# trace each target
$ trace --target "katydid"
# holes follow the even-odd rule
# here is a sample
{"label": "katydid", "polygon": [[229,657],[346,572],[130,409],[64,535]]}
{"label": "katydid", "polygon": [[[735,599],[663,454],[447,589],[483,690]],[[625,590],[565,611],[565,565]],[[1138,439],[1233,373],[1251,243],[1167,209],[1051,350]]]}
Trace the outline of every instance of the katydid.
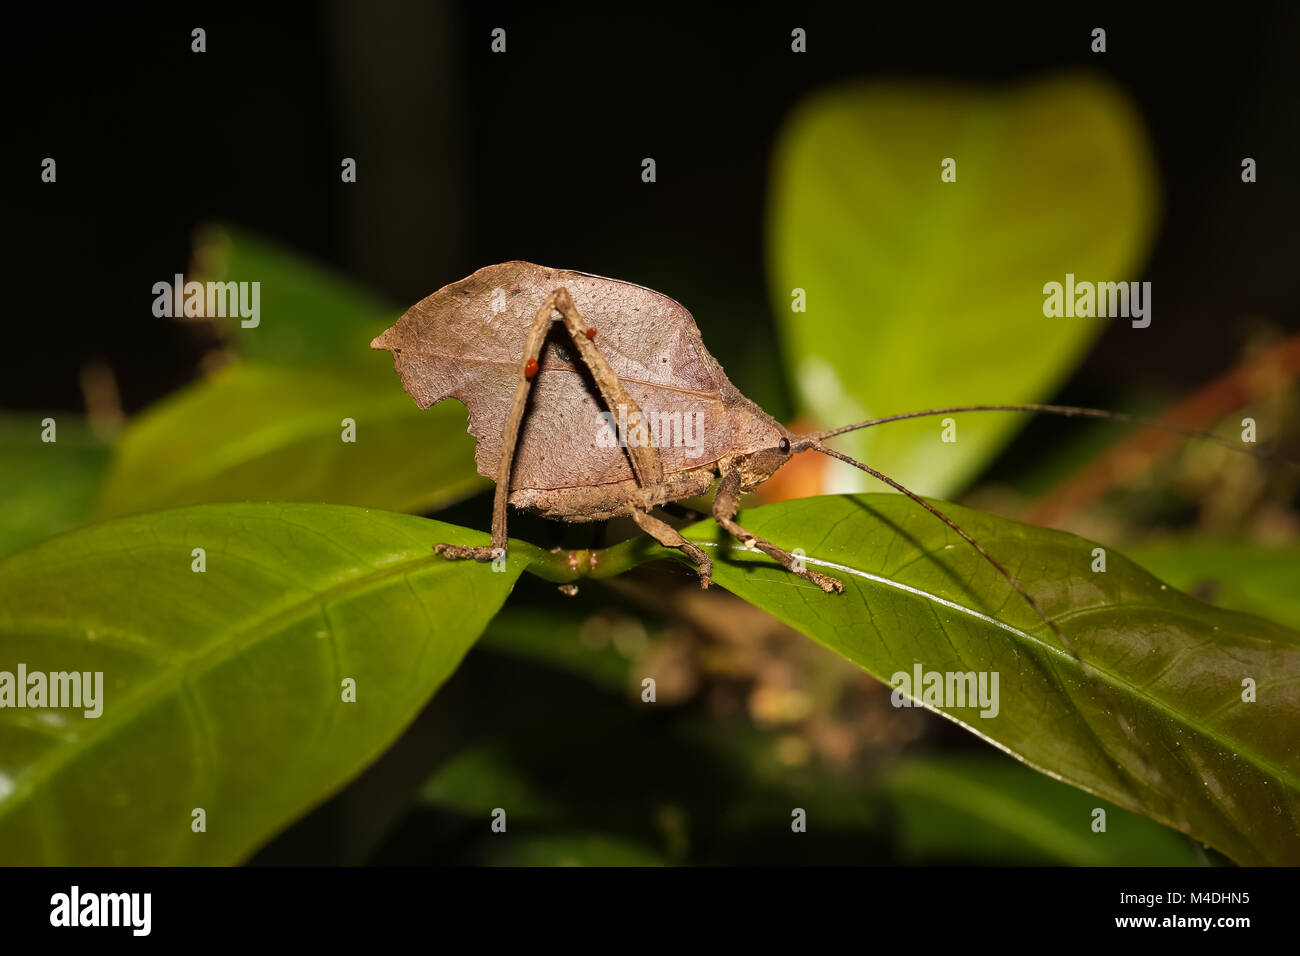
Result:
{"label": "katydid", "polygon": [[[842,581],[812,569],[786,550],[747,531],[735,519],[741,496],[763,483],[796,454],[810,449],[853,465],[916,501],[979,552],[1055,633],[1056,626],[1006,567],[939,509],[887,475],[824,444],[840,434],[903,419],[980,411],[1017,411],[1138,421],[1229,445],[1217,437],[1104,410],[1058,405],[968,405],[891,415],[812,434],[794,434],[738,391],[706,348],[692,315],[675,300],[637,284],[513,260],[483,268],[421,300],[370,345],[391,351],[406,390],[422,409],[452,396],[467,405],[479,473],[496,481],[490,546],[435,545],[443,557],[486,562],[506,553],[508,505],[567,522],[590,522],[625,515],[663,545],[683,551],[695,563],[702,587],[711,584],[711,559],[651,509],[703,494],[717,483],[712,510],[716,522],[749,549],[757,549],[828,593],[843,591]],[[608,421],[634,422],[631,440],[608,441]],[[664,440],[664,428],[680,439],[688,421],[702,424],[692,442]],[[564,335],[551,335],[558,320]]]}

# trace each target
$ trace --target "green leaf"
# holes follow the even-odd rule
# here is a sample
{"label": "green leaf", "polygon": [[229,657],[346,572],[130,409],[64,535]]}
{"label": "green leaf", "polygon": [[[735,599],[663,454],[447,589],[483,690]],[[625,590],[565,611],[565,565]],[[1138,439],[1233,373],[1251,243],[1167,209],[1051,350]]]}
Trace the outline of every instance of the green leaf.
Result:
{"label": "green leaf", "polygon": [[617,693],[626,692],[631,682],[632,660],[609,643],[591,647],[581,639],[580,632],[587,619],[576,615],[567,607],[556,607],[553,601],[550,606],[506,607],[492,622],[480,641],[481,647],[520,659],[550,666],[586,678],[606,690]]}
{"label": "green leaf", "polygon": [[[453,670],[508,595],[526,560],[511,560],[502,574],[475,563],[446,561],[430,551],[433,542],[482,543],[481,534],[426,519],[323,505],[214,505],[148,515],[86,527],[0,561],[0,672],[103,672],[102,715],[87,718],[81,709],[0,709],[0,864],[136,865],[234,863],[245,857],[278,829],[339,787],[388,747]],[[206,833],[190,829],[195,808],[206,813]],[[205,548],[206,571],[193,571],[194,548]],[[356,702],[343,702],[344,680],[355,680]]]}
{"label": "green leaf", "polygon": [[[475,473],[473,440],[466,432],[466,409],[451,401],[423,413],[403,394],[390,357],[369,348],[372,337],[391,323],[395,309],[350,283],[269,242],[240,231],[216,227],[202,234],[196,248],[197,271],[207,280],[259,282],[261,323],[244,330],[235,319],[228,323],[232,344],[253,362],[235,364],[182,389],[132,420],[123,435],[95,513],[102,518],[192,504],[245,501],[310,501],[408,511],[436,509],[471,495],[488,483]],[[355,442],[344,441],[345,419],[355,423]]]}
{"label": "green leaf", "polygon": [[[746,529],[789,550],[803,548],[809,564],[835,574],[846,584],[844,594],[825,594],[760,554],[728,549],[732,557],[714,561],[714,580],[889,683],[920,666],[924,672],[999,674],[998,713],[982,717],[980,705],[930,707],[1041,771],[1182,831],[1244,863],[1300,863],[1300,755],[1294,744],[1300,689],[1300,635],[1272,622],[1208,606],[1167,586],[1112,550],[1103,573],[1092,572],[1094,544],[1072,535],[1041,529],[944,503],[940,507],[1014,573],[1089,665],[1090,678],[1031,609],[981,557],[934,517],[900,495],[804,498],[748,511],[739,518]],[[716,548],[715,530],[706,521],[683,533]],[[1131,727],[1137,748],[1111,710],[1116,704]],[[1243,681],[1256,686],[1257,701],[1243,702]]]}
{"label": "green leaf", "polygon": [[530,777],[531,768],[519,761],[508,759],[502,748],[484,746],[465,750],[442,767],[420,788],[419,799],[421,803],[446,809],[455,809],[470,817],[487,819],[495,806],[509,807],[509,820],[525,823],[552,820],[562,816],[564,808],[561,802],[542,792]]}
{"label": "green leaf", "polygon": [[[370,340],[391,322],[396,309],[349,282],[270,242],[237,230],[217,226],[203,233],[195,250],[200,274],[215,281],[260,282],[260,323],[256,328],[242,329],[236,319],[228,323],[232,344],[253,361],[232,365],[173,394],[131,421],[124,433],[96,511],[102,518],[191,504],[256,500],[311,501],[406,511],[431,510],[457,501],[486,486],[474,467],[474,442],[467,433],[465,408],[451,401],[422,413],[402,391],[390,357],[369,349]],[[343,442],[344,420],[355,421],[356,442]]]}
{"label": "green leaf", "polygon": [[[475,471],[473,439],[466,433],[466,411],[458,402],[447,402],[423,412],[404,394],[388,356],[369,352],[373,367],[357,370],[292,368],[237,364],[177,392],[133,420],[123,434],[97,508],[100,518],[191,504],[254,500],[311,501],[409,511],[438,508],[467,496],[488,484]],[[355,421],[355,442],[343,442],[344,418]]]}
{"label": "green leaf", "polygon": [[401,310],[354,283],[270,241],[228,226],[212,226],[202,231],[196,244],[196,261],[203,280],[259,283],[259,325],[243,329],[239,316],[225,320],[230,341],[241,355],[266,363],[310,366],[369,364],[369,341],[389,325]]}
{"label": "green leaf", "polygon": [[[892,801],[895,834],[910,863],[1001,862],[1028,865],[1141,866],[1193,866],[1202,863],[1187,838],[1144,817],[1124,811],[1079,790],[1071,788],[998,755],[955,755],[904,760],[888,769],[879,785]],[[1094,829],[1097,809],[1105,810],[1105,831]]]}
{"label": "green leaf", "polygon": [[0,499],[6,504],[0,519],[0,556],[11,553],[38,541],[76,526],[85,520],[91,509],[111,452],[111,443],[96,436],[79,416],[54,414],[57,441],[48,443],[42,441],[42,419],[35,416],[0,415]]}
{"label": "green leaf", "polygon": [[1300,577],[1300,545],[1271,546],[1246,542],[1221,542],[1190,539],[1178,539],[1129,547],[1125,549],[1130,557],[1167,582],[1219,606],[1268,617],[1295,629],[1300,629],[1300,593],[1295,586]]}
{"label": "green leaf", "polygon": [[662,866],[667,862],[659,855],[636,843],[607,835],[577,832],[557,834],[529,835],[503,843],[498,842],[488,861],[492,865],[513,866],[597,866],[601,867]]}
{"label": "green leaf", "polygon": [[[1069,77],[1002,91],[870,82],[832,88],[798,107],[781,133],[775,154],[768,231],[771,293],[802,410],[830,427],[881,415],[958,404],[1042,401],[1059,385],[1106,324],[1124,319],[1045,318],[1043,285],[1072,273],[1081,281],[1137,281],[1155,226],[1156,175],[1142,126],[1132,105],[1114,86],[1100,79]],[[1008,440],[1023,420],[1007,414],[959,418],[956,442],[941,442],[938,419],[899,423],[843,437],[843,449],[924,494],[943,495],[963,486]],[[836,465],[835,491],[862,490],[870,478]],[[941,182],[941,160],[956,160],[956,182]],[[792,312],[793,289],[806,292],[806,312]]]}

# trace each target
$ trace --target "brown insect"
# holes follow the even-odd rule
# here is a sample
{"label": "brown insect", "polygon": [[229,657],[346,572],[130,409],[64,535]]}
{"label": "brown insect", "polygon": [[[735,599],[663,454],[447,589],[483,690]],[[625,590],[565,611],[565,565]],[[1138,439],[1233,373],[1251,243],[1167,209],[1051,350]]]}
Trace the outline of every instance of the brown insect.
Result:
{"label": "brown insect", "polygon": [[[718,482],[711,512],[717,523],[746,547],[759,550],[827,592],[843,591],[841,581],[811,569],[789,552],[749,532],[734,519],[741,496],[763,483],[797,453],[810,449],[851,464],[915,500],[975,548],[1059,636],[1059,629],[1004,566],[940,510],[891,478],[823,443],[849,431],[909,418],[972,411],[1026,411],[1138,421],[1234,447],[1218,437],[1104,410],[1052,405],[971,405],[892,415],[813,434],[793,434],[737,390],[705,347],[691,314],[675,300],[637,284],[515,261],[485,267],[418,302],[371,344],[391,351],[406,390],[422,409],[451,396],[467,405],[479,473],[496,481],[491,544],[480,548],[438,543],[434,548],[447,558],[489,561],[507,549],[507,504],[565,522],[591,522],[626,514],[661,544],[684,551],[695,562],[703,588],[711,584],[711,559],[651,511],[658,506],[703,494]],[[597,424],[617,410],[619,422],[704,423],[692,445],[654,440],[602,441]]]}

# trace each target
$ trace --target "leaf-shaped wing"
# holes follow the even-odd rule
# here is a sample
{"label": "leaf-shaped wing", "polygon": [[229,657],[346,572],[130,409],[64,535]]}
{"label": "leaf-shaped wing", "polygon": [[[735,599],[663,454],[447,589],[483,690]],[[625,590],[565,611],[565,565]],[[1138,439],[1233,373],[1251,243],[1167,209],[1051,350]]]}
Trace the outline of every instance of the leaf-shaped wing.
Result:
{"label": "leaf-shaped wing", "polygon": [[[730,436],[724,399],[737,394],[703,344],[691,313],[671,298],[634,284],[572,271],[513,261],[484,268],[439,290],[410,308],[395,325],[371,342],[373,348],[391,350],[405,389],[422,409],[453,396],[469,410],[469,430],[477,440],[476,462],[479,473],[494,479],[500,457],[502,431],[515,390],[528,331],[546,295],[565,285],[587,324],[598,329],[597,343],[643,413],[689,416],[707,425],[693,448],[683,443],[660,445],[665,475],[717,461],[729,450]],[[581,366],[558,322],[544,349],[514,463],[512,490],[581,487],[632,480],[633,474],[623,448],[600,445],[602,400],[587,370]]]}

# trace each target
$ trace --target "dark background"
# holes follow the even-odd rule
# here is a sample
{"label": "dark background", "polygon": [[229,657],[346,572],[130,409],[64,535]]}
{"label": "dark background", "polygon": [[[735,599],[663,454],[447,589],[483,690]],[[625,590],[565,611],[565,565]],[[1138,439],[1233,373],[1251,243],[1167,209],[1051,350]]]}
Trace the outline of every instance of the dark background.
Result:
{"label": "dark background", "polygon": [[[763,239],[769,153],[780,122],[797,100],[828,82],[871,75],[1005,82],[1072,67],[1100,69],[1128,88],[1149,126],[1164,184],[1164,213],[1149,271],[1165,318],[1143,334],[1139,351],[1115,324],[1063,394],[1093,397],[1136,379],[1179,393],[1225,369],[1258,322],[1300,329],[1294,286],[1300,201],[1298,131],[1300,16],[1291,4],[1200,18],[1129,8],[990,13],[982,9],[807,3],[739,10],[667,5],[618,16],[599,6],[358,3],[291,8],[210,6],[103,14],[54,8],[16,18],[7,29],[7,262],[12,269],[0,408],[79,411],[78,369],[87,358],[102,357],[116,373],[125,410],[136,411],[195,375],[201,347],[187,327],[153,318],[151,285],[187,268],[195,226],[214,219],[250,228],[356,276],[403,306],[489,262],[520,258],[627,279],[659,289],[687,304],[736,383],[779,416],[790,414],[784,382],[773,382]],[[1243,189],[1239,160],[1255,156],[1261,181]],[[339,182],[343,156],[359,160],[358,184]],[[1090,30],[1107,27],[1109,53],[1090,53]],[[808,30],[808,53],[788,51],[792,26]],[[58,160],[58,184],[39,182],[45,155]],[[508,53],[490,53],[490,31],[507,29]],[[190,53],[192,27],[207,29],[207,53]],[[641,183],[640,161],[656,158],[659,182]]]}

